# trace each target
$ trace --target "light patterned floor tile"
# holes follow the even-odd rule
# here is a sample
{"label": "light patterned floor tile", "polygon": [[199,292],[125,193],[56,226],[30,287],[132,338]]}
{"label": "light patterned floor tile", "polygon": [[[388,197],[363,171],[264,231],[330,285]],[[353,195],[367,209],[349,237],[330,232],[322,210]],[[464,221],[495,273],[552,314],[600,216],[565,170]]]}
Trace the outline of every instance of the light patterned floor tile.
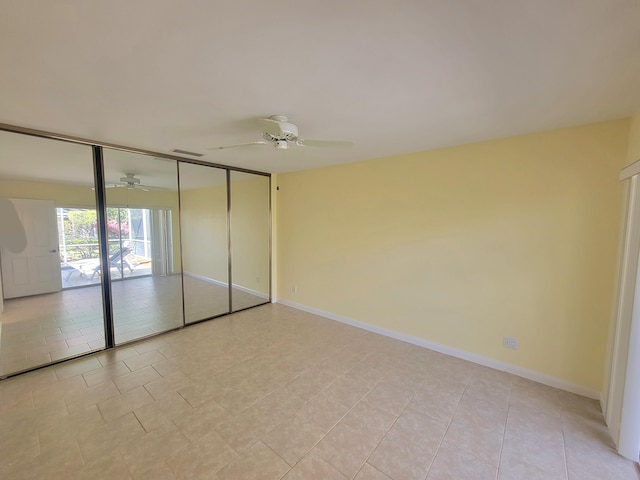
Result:
{"label": "light patterned floor tile", "polygon": [[281,424],[262,438],[264,442],[292,466],[299,462],[302,457],[316,445],[326,433],[326,431],[307,418],[297,415],[281,423]]}
{"label": "light patterned floor tile", "polygon": [[277,480],[290,470],[289,465],[274,452],[262,442],[258,441],[249,449],[230,464],[225,467],[212,478],[214,480],[236,480],[240,479],[271,480]]}
{"label": "light patterned floor tile", "polygon": [[186,480],[201,480],[209,479],[215,473],[227,465],[237,457],[237,453],[230,448],[218,434],[214,431],[202,437],[195,443],[190,443],[186,447],[171,455],[167,461],[176,478]]}
{"label": "light patterned floor tile", "polygon": [[369,464],[365,463],[358,474],[356,475],[355,480],[392,480],[381,472]]}
{"label": "light patterned floor tile", "polygon": [[482,462],[474,457],[465,453],[443,442],[432,465],[426,480],[494,480],[496,476],[497,468]]}
{"label": "light patterned floor tile", "polygon": [[[402,479],[509,480],[515,479],[576,480],[638,479],[635,465],[615,453],[597,402],[484,367],[276,304],[246,311],[138,343],[0,381],[0,479],[52,478],[162,480],[209,478],[316,479],[398,480]],[[99,334],[102,321],[97,317],[52,318],[43,327],[19,326],[21,335],[36,355],[59,351],[65,335],[72,339]],[[119,325],[123,335],[156,327],[146,304],[136,314],[143,323]],[[0,353],[12,349],[10,344],[2,343]]]}
{"label": "light patterned floor tile", "polygon": [[188,446],[189,442],[176,426],[172,424],[164,424],[140,437],[123,444],[118,447],[129,467],[133,475],[153,469],[155,465],[165,460],[175,453]]}
{"label": "light patterned floor tile", "polygon": [[316,455],[310,454],[303,459],[283,477],[283,480],[307,480],[311,479],[334,480],[347,480],[347,478],[336,469],[333,466]]}

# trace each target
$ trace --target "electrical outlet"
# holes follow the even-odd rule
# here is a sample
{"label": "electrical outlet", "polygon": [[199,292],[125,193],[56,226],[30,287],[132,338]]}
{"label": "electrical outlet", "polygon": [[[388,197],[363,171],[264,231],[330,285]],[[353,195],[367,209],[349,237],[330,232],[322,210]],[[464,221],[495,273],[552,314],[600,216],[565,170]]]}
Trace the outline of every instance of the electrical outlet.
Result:
{"label": "electrical outlet", "polygon": [[519,349],[518,348],[518,342],[517,338],[505,336],[504,338],[503,336],[503,347],[515,350]]}
{"label": "electrical outlet", "polygon": [[292,292],[295,293],[297,293],[298,288],[297,285],[294,285],[292,288]]}

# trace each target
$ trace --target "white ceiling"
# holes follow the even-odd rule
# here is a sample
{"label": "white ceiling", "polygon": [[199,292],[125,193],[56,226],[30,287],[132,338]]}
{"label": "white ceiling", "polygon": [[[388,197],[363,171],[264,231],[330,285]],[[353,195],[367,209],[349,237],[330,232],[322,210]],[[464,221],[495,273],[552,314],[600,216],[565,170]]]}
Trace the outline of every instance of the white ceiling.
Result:
{"label": "white ceiling", "polygon": [[[640,106],[640,0],[426,0],[404,1],[287,0],[222,2],[210,0],[0,1],[0,122],[166,153],[175,148],[204,153],[206,161],[262,171],[285,172],[405,153],[629,116]],[[204,150],[208,147],[260,140],[255,118],[284,113],[298,126],[302,138],[354,141],[352,149],[293,148],[282,152],[265,145],[228,150]]]}

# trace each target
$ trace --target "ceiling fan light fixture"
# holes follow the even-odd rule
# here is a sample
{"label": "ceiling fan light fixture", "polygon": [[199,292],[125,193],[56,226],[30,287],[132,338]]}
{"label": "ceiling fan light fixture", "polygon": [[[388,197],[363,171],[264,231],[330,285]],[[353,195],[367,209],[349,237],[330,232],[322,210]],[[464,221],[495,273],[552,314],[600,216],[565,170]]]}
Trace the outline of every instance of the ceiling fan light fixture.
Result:
{"label": "ceiling fan light fixture", "polygon": [[128,185],[135,186],[135,184],[139,184],[141,183],[140,179],[135,177],[135,174],[131,173],[125,173],[125,177],[120,177],[120,182],[121,182]]}
{"label": "ceiling fan light fixture", "polygon": [[258,119],[262,129],[261,135],[264,140],[262,141],[230,145],[208,148],[208,150],[217,150],[257,145],[272,144],[276,150],[287,150],[290,142],[297,146],[308,147],[342,147],[351,146],[353,142],[337,141],[315,140],[302,140],[299,138],[298,127],[294,124],[290,123],[285,115],[273,115],[268,118],[264,118]]}

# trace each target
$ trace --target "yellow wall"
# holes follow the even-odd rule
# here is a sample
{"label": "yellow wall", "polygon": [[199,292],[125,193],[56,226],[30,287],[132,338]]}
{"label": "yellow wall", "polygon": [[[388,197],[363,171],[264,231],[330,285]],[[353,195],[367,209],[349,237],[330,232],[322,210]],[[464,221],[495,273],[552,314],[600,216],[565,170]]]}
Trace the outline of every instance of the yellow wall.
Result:
{"label": "yellow wall", "polygon": [[[622,120],[320,169],[279,175],[277,197],[278,267],[278,297],[287,300],[539,372],[597,391],[601,389],[606,341],[611,306],[622,190],[617,177],[626,160],[629,120]],[[518,337],[519,349],[515,351],[501,347],[504,335]]]}
{"label": "yellow wall", "polygon": [[[72,185],[61,183],[24,181],[0,179],[0,197],[8,198],[41,199],[53,200],[58,207],[72,207],[95,208],[95,192],[88,187]],[[172,210],[173,223],[172,228],[173,242],[174,272],[180,272],[180,240],[178,200],[177,192],[158,190],[143,191],[130,190],[123,188],[107,190],[107,201],[109,205],[120,206],[127,206],[133,208],[168,208]]]}
{"label": "yellow wall", "polygon": [[183,264],[185,272],[213,279],[224,283],[228,282],[227,210],[226,184],[212,187],[181,191],[181,205],[182,215],[181,219],[183,232]]}

